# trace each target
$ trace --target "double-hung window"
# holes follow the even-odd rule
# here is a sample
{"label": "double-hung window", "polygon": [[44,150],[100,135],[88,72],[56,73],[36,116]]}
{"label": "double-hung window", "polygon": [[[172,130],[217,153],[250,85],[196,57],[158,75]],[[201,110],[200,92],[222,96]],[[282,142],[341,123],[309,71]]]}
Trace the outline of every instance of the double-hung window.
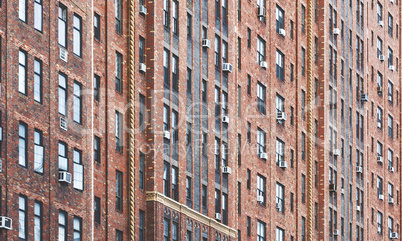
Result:
{"label": "double-hung window", "polygon": [[123,211],[123,173],[119,171],[116,171],[116,182],[115,186],[116,196],[116,210],[121,211]]}
{"label": "double-hung window", "polygon": [[141,152],[140,153],[140,160],[139,158],[140,162],[139,175],[139,187],[140,189],[144,189],[145,185],[145,154]]}
{"label": "double-hung window", "polygon": [[377,211],[377,233],[381,235],[382,235],[383,231],[383,225],[382,227],[383,223],[382,225],[383,221],[383,214],[381,212]]}
{"label": "double-hung window", "polygon": [[276,6],[276,32],[279,33],[280,29],[284,29],[284,13],[283,9],[278,6]]}
{"label": "double-hung window", "polygon": [[94,77],[94,100],[99,101],[100,99],[100,76],[99,76],[95,74]]}
{"label": "double-hung window", "polygon": [[263,199],[258,202],[260,203],[264,205],[265,205],[266,187],[266,178],[259,174],[257,176],[257,197],[259,197]]}
{"label": "double-hung window", "polygon": [[140,36],[139,39],[139,62],[141,63],[145,63],[145,40],[144,38]]}
{"label": "double-hung window", "polygon": [[65,212],[60,210],[59,213],[59,217],[58,222],[59,226],[58,233],[58,241],[67,241],[67,213]]}
{"label": "double-hung window", "polygon": [[100,39],[100,15],[96,13],[94,13],[94,38],[99,41]]}
{"label": "double-hung window", "polygon": [[73,118],[75,122],[81,124],[82,116],[82,110],[81,112],[82,106],[82,101],[81,90],[82,88],[80,83],[76,82],[74,82],[74,95],[73,114]]}
{"label": "double-hung window", "polygon": [[121,113],[117,111],[115,113],[115,139],[116,149],[117,151],[122,152],[123,146],[122,136],[123,136],[122,130],[123,126],[123,117]]}
{"label": "double-hung window", "polygon": [[115,68],[115,81],[116,89],[118,92],[122,92],[122,64],[123,58],[121,53],[117,52],[116,51]]}
{"label": "double-hung window", "polygon": [[284,54],[280,51],[277,48],[276,53],[276,75],[280,80],[284,81]]}
{"label": "double-hung window", "polygon": [[388,47],[388,68],[391,66],[393,66],[393,51],[392,49]]}
{"label": "double-hung window", "polygon": [[285,239],[285,233],[284,229],[277,227],[276,228],[276,241],[284,241]]}
{"label": "double-hung window", "polygon": [[381,73],[379,72],[377,72],[377,87],[382,87],[383,85],[383,77]]}
{"label": "double-hung window", "polygon": [[67,47],[67,7],[61,4],[59,4],[58,11],[58,44],[65,48]]}
{"label": "double-hung window", "polygon": [[393,222],[394,222],[393,218],[389,217],[388,218],[388,235],[392,235],[391,234],[393,231]]}
{"label": "double-hung window", "polygon": [[262,9],[260,10],[258,10],[262,13],[258,18],[259,20],[265,23],[266,13],[265,4],[265,0],[257,0],[257,5],[258,9]]}
{"label": "double-hung window", "polygon": [[169,27],[170,12],[169,7],[169,0],[163,0],[163,12],[164,10],[163,19],[163,23],[164,27],[168,29]]}
{"label": "double-hung window", "polygon": [[34,64],[34,100],[40,103],[42,102],[42,61],[38,60],[40,59],[35,59]]}
{"label": "double-hung window", "polygon": [[27,22],[27,0],[19,0],[19,19],[24,22]]}
{"label": "double-hung window", "polygon": [[220,54],[221,56],[220,38],[217,36],[215,36],[215,66],[218,70],[220,67]]}
{"label": "double-hung window", "polygon": [[19,88],[19,92],[26,95],[27,91],[27,54],[25,51],[21,50],[19,50]]}
{"label": "double-hung window", "polygon": [[393,101],[393,83],[389,81],[388,82],[388,100],[392,105]]}
{"label": "double-hung window", "polygon": [[[285,112],[284,111],[284,98],[281,96],[277,94],[276,97],[276,114],[281,113]],[[281,121],[280,123],[282,124],[283,122]]]}
{"label": "double-hung window", "polygon": [[81,241],[82,239],[82,219],[79,217],[74,217],[73,224],[73,240],[76,241]]}
{"label": "double-hung window", "polygon": [[266,144],[265,146],[266,138],[266,134],[262,129],[258,128],[257,131],[257,154],[260,158],[262,153],[266,153]]}
{"label": "double-hung window", "polygon": [[27,165],[27,125],[24,123],[20,122],[19,125],[19,164],[22,166],[26,167]]}
{"label": "double-hung window", "polygon": [[61,73],[59,73],[59,92],[58,90],[59,98],[59,113],[65,116],[67,115],[67,76]]}
{"label": "double-hung window", "polygon": [[260,113],[265,114],[266,112],[266,87],[264,85],[259,82],[258,81],[257,88],[257,107]]}
{"label": "double-hung window", "polygon": [[265,41],[259,36],[258,35],[257,42],[257,63],[261,66],[263,61],[265,61]]}
{"label": "double-hung window", "polygon": [[257,220],[257,241],[264,241],[266,240],[265,236],[266,230],[266,224],[263,222],[259,220]]}
{"label": "double-hung window", "polygon": [[27,197],[22,195],[20,195],[19,198],[19,238],[23,240],[26,240],[27,238],[27,219],[26,215],[27,211]]}
{"label": "double-hung window", "polygon": [[170,197],[170,165],[169,163],[165,161],[164,163],[163,174],[163,193],[166,197]]}
{"label": "double-hung window", "polygon": [[170,62],[169,57],[170,59],[170,54],[168,50],[166,49],[164,49],[163,57],[164,77],[164,88],[166,89],[170,89]]}
{"label": "double-hung window", "polygon": [[74,149],[74,151],[73,160],[74,164],[73,169],[74,167],[73,184],[74,188],[78,190],[83,190],[84,184],[84,169],[82,163],[82,153],[80,150],[76,149]]}
{"label": "double-hung window", "polygon": [[94,138],[94,158],[95,162],[100,163],[101,161],[101,141],[100,137],[96,136]]}
{"label": "double-hung window", "polygon": [[59,142],[58,145],[58,154],[59,170],[68,171],[68,167],[67,150],[67,145],[65,143],[61,142]]}
{"label": "double-hung window", "polygon": [[285,207],[284,198],[284,186],[282,184],[278,183],[276,183],[276,207],[278,211],[283,213],[284,211],[284,205]]}
{"label": "double-hung window", "polygon": [[172,55],[172,90],[176,93],[178,92],[179,84],[179,59],[176,55]]}
{"label": "double-hung window", "polygon": [[393,199],[393,192],[394,188],[393,184],[389,183],[388,184],[388,198],[389,200]]}
{"label": "double-hung window", "polygon": [[384,111],[379,107],[377,107],[377,127],[380,129],[382,129],[382,124],[383,120],[382,122],[383,116],[382,118],[383,114],[382,112]]}
{"label": "double-hung window", "polygon": [[34,241],[41,241],[42,239],[43,222],[42,221],[42,203],[38,201],[35,201],[34,208]]}
{"label": "double-hung window", "polygon": [[192,182],[191,177],[187,176],[186,179],[186,198],[187,206],[191,207],[192,205]]}
{"label": "double-hung window", "polygon": [[115,28],[118,33],[122,33],[122,4],[122,0],[115,0]]}
{"label": "double-hung window", "polygon": [[377,176],[377,196],[382,195],[383,193],[383,179],[381,177]]}
{"label": "double-hung window", "polygon": [[173,22],[173,34],[178,35],[179,33],[179,24],[178,20],[179,14],[179,4],[177,0],[173,0],[172,12]]}
{"label": "double-hung window", "polygon": [[388,149],[388,156],[387,154],[388,160],[388,169],[390,170],[393,166],[393,151],[390,149]]}
{"label": "double-hung window", "polygon": [[278,139],[276,139],[276,163],[278,166],[280,162],[284,161],[284,156],[285,144],[282,140]]}
{"label": "double-hung window", "polygon": [[383,43],[382,38],[381,40],[378,36],[377,38],[377,56],[379,59],[381,54],[382,56],[382,51]]}
{"label": "double-hung window", "polygon": [[382,5],[378,2],[377,3],[377,22],[380,23],[378,22],[382,21],[382,15],[383,9]]}
{"label": "double-hung window", "polygon": [[393,117],[389,115],[388,116],[388,136],[391,138],[393,138]]}
{"label": "double-hung window", "polygon": [[39,173],[43,173],[44,157],[43,137],[42,131],[36,130],[34,132],[34,171]]}
{"label": "double-hung window", "polygon": [[95,196],[94,199],[94,221],[96,224],[100,224],[101,220],[101,200],[100,198]]}
{"label": "double-hung window", "polygon": [[82,46],[82,18],[76,14],[74,14],[73,21],[73,53],[77,55],[77,56],[81,56]]}
{"label": "double-hung window", "polygon": [[42,25],[43,11],[42,0],[35,0],[34,5],[34,28],[39,31],[42,31]]}
{"label": "double-hung window", "polygon": [[388,32],[391,37],[393,36],[393,17],[389,12],[388,14]]}

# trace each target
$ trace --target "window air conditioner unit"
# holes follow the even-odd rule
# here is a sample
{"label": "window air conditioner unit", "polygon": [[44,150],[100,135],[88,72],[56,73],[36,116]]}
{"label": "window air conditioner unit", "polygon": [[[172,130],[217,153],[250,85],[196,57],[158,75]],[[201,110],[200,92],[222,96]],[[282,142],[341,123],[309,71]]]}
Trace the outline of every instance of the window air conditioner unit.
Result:
{"label": "window air conditioner unit", "polygon": [[0,141],[4,140],[2,139],[3,135],[2,136],[3,131],[1,126],[0,129]]}
{"label": "window air conditioner unit", "polygon": [[11,230],[12,228],[12,219],[8,217],[4,216],[0,216],[0,229],[4,229]]}
{"label": "window air conditioner unit", "polygon": [[340,29],[338,28],[334,28],[333,31],[334,36],[335,35],[339,35],[340,33]]}
{"label": "window air conditioner unit", "polygon": [[379,194],[378,199],[380,200],[384,200],[384,195],[383,194]]}
{"label": "window air conditioner unit", "polygon": [[67,62],[68,55],[68,51],[64,48],[60,47],[60,59],[66,62]]}
{"label": "window air conditioner unit", "polygon": [[227,166],[223,166],[222,169],[222,173],[227,174],[231,174],[231,168]]}
{"label": "window air conditioner unit", "polygon": [[146,65],[144,63],[140,63],[139,66],[139,71],[144,72],[145,74],[146,70]]}
{"label": "window air conditioner unit", "polygon": [[170,131],[163,131],[163,137],[166,139],[170,139]]}
{"label": "window air conditioner unit", "polygon": [[382,164],[383,162],[383,157],[379,155],[377,157],[377,162]]}
{"label": "window air conditioner unit", "polygon": [[222,122],[225,123],[229,124],[229,120],[230,120],[228,116],[223,116],[222,118]]}
{"label": "window air conditioner unit", "polygon": [[359,205],[357,205],[356,208],[357,211],[361,211],[361,206]]}
{"label": "window air conditioner unit", "polygon": [[391,204],[395,203],[394,202],[394,201],[393,197],[389,197],[388,203]]}
{"label": "window air conditioner unit", "polygon": [[340,235],[340,231],[337,229],[335,229],[334,232],[334,236],[339,236]]}
{"label": "window air conditioner unit", "polygon": [[391,167],[389,168],[390,172],[394,172],[394,167]]}
{"label": "window air conditioner unit", "polygon": [[221,221],[221,214],[219,213],[215,213],[215,219],[219,221]]}
{"label": "window air conditioner unit", "polygon": [[223,67],[222,70],[226,72],[230,72],[231,74],[232,70],[232,65],[229,63],[223,63]]}
{"label": "window air conditioner unit", "polygon": [[382,20],[381,20],[379,21],[378,22],[381,27],[383,27],[384,24]]}
{"label": "window air conditioner unit", "polygon": [[210,40],[206,39],[203,39],[202,42],[202,47],[209,48],[210,48]]}
{"label": "window air conditioner unit", "polygon": [[285,29],[280,28],[279,30],[279,34],[284,37],[286,36],[286,32]]}
{"label": "window air conditioner unit", "polygon": [[147,12],[147,10],[145,6],[144,5],[140,5],[139,9],[139,13],[142,14],[144,14],[144,16]]}
{"label": "window air conditioner unit", "polygon": [[384,92],[383,91],[383,90],[382,86],[378,86],[377,88],[377,92],[380,93]]}
{"label": "window air conditioner unit", "polygon": [[263,203],[264,201],[264,197],[262,195],[258,195],[257,198],[257,202],[259,203]]}
{"label": "window air conditioner unit", "polygon": [[340,154],[340,150],[338,149],[334,149],[333,154],[335,156],[339,156]]}
{"label": "window air conditioner unit", "polygon": [[390,65],[389,68],[389,70],[394,71],[395,69],[394,65]]}
{"label": "window air conditioner unit", "polygon": [[398,233],[396,232],[391,232],[390,235],[390,239],[398,239],[399,237]]}
{"label": "window air conditioner unit", "polygon": [[63,117],[60,117],[60,128],[66,131],[67,131],[67,119]]}
{"label": "window air conditioner unit", "polygon": [[361,166],[357,166],[356,169],[357,174],[358,173],[362,173],[363,172],[363,168]]}
{"label": "window air conditioner unit", "polygon": [[286,113],[282,112],[277,112],[276,115],[276,119],[279,121],[286,121],[287,117]]}
{"label": "window air conditioner unit", "polygon": [[337,191],[337,187],[336,184],[329,184],[329,191],[332,192],[336,192]]}
{"label": "window air conditioner unit", "polygon": [[59,171],[59,182],[70,183],[71,183],[71,173],[64,171]]}
{"label": "window air conditioner unit", "polygon": [[361,94],[361,101],[366,102],[368,101],[368,94]]}
{"label": "window air conditioner unit", "polygon": [[260,158],[266,160],[267,160],[267,153],[263,152],[264,153],[260,153]]}
{"label": "window air conditioner unit", "polygon": [[279,167],[282,168],[287,168],[288,166],[286,161],[279,161]]}
{"label": "window air conditioner unit", "polygon": [[257,16],[260,17],[265,17],[265,8],[263,7],[258,7],[258,12]]}
{"label": "window air conditioner unit", "polygon": [[379,59],[380,61],[384,61],[385,60],[385,56],[383,55],[379,55]]}
{"label": "window air conditioner unit", "polygon": [[261,67],[265,69],[267,69],[268,65],[266,61],[261,61],[260,64]]}
{"label": "window air conditioner unit", "polygon": [[341,188],[341,194],[344,194],[345,192],[344,188]]}

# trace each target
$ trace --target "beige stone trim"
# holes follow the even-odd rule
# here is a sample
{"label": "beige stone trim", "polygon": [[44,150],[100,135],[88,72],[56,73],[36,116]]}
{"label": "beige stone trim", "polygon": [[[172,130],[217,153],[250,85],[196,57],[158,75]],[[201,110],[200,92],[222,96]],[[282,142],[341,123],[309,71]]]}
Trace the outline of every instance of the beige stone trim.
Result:
{"label": "beige stone trim", "polygon": [[171,199],[158,192],[154,191],[146,191],[146,202],[153,201],[158,202],[172,209],[185,215],[218,231],[223,234],[227,235],[233,238],[237,238],[237,231],[234,229],[218,222],[217,221],[202,214],[190,208],[185,205]]}

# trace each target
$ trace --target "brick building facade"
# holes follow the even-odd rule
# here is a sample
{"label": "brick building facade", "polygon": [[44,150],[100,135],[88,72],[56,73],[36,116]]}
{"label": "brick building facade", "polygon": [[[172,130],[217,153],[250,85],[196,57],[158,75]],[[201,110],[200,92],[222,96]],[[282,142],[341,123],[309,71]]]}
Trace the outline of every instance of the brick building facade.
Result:
{"label": "brick building facade", "polygon": [[401,4],[399,0],[308,0],[304,1],[188,0],[183,2],[175,0],[144,1],[122,0],[96,1],[74,0],[0,0],[0,125],[2,132],[0,140],[0,213],[4,222],[12,220],[12,228],[0,227],[0,240],[292,240],[387,240],[398,236],[401,216],[400,200],[401,164],[400,112]]}

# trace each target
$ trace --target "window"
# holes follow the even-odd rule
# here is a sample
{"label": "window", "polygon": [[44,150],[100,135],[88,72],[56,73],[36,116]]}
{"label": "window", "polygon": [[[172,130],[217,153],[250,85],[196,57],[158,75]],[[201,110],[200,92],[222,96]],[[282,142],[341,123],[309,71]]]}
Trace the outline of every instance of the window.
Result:
{"label": "window", "polygon": [[290,193],[290,211],[293,212],[294,208],[294,193]]}
{"label": "window", "polygon": [[122,114],[117,111],[115,113],[115,138],[116,150],[120,152],[122,152],[123,148],[122,134],[123,122],[123,118]]}
{"label": "window", "polygon": [[59,4],[58,13],[58,44],[65,48],[67,47],[67,7],[61,4]]}
{"label": "window", "polygon": [[192,18],[191,14],[187,13],[187,38],[190,39],[192,38]]}
{"label": "window", "polygon": [[82,38],[81,27],[82,29],[82,21],[81,17],[75,14],[74,13],[73,24],[73,51],[77,56],[81,56],[81,52],[82,48],[81,44]]}
{"label": "window", "polygon": [[74,82],[74,106],[73,111],[74,121],[77,123],[81,124],[82,114],[81,108],[82,104],[81,89],[82,88],[80,83],[76,82]]}
{"label": "window", "polygon": [[19,50],[19,92],[26,95],[27,89],[27,54],[25,51],[21,50]]}
{"label": "window", "polygon": [[382,154],[383,150],[382,152],[383,147],[382,149],[382,144],[379,142],[377,142],[377,156],[383,156],[383,152]]}
{"label": "window", "polygon": [[[35,0],[34,5],[34,28],[39,31],[42,31],[42,0]],[[24,1],[26,0],[22,0]],[[21,0],[20,1],[21,3]]]}
{"label": "window", "polygon": [[145,154],[141,152],[140,153],[140,160],[139,177],[139,187],[140,189],[144,189],[145,185]]}
{"label": "window", "polygon": [[377,56],[379,59],[381,54],[382,56],[382,47],[383,43],[381,39],[378,37],[377,38]]}
{"label": "window", "polygon": [[388,116],[388,136],[391,138],[393,138],[393,117],[389,115]]}
{"label": "window", "polygon": [[301,241],[305,241],[306,239],[306,229],[305,231],[306,225],[306,218],[302,216],[301,225],[302,226],[301,229]]}
{"label": "window", "polygon": [[393,218],[389,217],[388,218],[388,235],[390,236],[393,231]]}
{"label": "window", "polygon": [[[382,87],[383,83],[383,77],[381,73],[379,72],[377,72],[377,87]],[[379,91],[378,91],[379,93],[381,92]]]}
{"label": "window", "polygon": [[381,235],[382,235],[383,231],[382,229],[383,229],[382,225],[383,221],[382,218],[383,220],[383,214],[381,212],[377,211],[377,233]]}
{"label": "window", "polygon": [[172,196],[171,196],[174,200],[178,201],[179,196],[178,195],[178,168],[174,166],[173,165],[171,169],[171,173],[172,191]]}
{"label": "window", "polygon": [[247,74],[247,94],[250,95],[251,95],[251,76]]}
{"label": "window", "polygon": [[290,24],[290,37],[293,41],[294,37],[294,23],[291,19]]}
{"label": "window", "polygon": [[118,52],[116,52],[115,67],[115,79],[116,89],[118,92],[122,92],[122,59],[123,57],[121,56],[123,55]]}
{"label": "window", "polygon": [[208,202],[208,194],[207,187],[206,185],[202,185],[202,204],[203,212],[207,212]]}
{"label": "window", "polygon": [[262,201],[258,203],[261,203],[263,205],[265,205],[265,200],[266,184],[266,178],[259,174],[257,176],[257,198],[258,196],[262,197]]}
{"label": "window", "polygon": [[81,241],[82,239],[82,219],[78,217],[74,217],[73,224],[73,231],[74,241]]}
{"label": "window", "polygon": [[383,180],[382,178],[378,176],[377,179],[377,196],[382,195],[383,193]]}
{"label": "window", "polygon": [[303,4],[301,10],[301,32],[304,33],[305,33],[305,22],[306,12],[306,8]]}
{"label": "window", "polygon": [[284,54],[280,51],[277,48],[276,53],[276,75],[280,80],[284,81]]}
{"label": "window", "polygon": [[251,234],[251,217],[247,216],[247,236],[249,236],[250,238]]}
{"label": "window", "polygon": [[67,78],[64,74],[60,73],[59,74],[59,92],[58,90],[59,98],[59,113],[65,116],[67,115]]}
{"label": "window", "polygon": [[306,179],[304,174],[302,174],[301,185],[302,185],[301,190],[301,197],[302,203],[305,203],[306,199],[305,191],[306,189],[306,182],[305,178]]}
{"label": "window", "polygon": [[172,8],[173,14],[172,12],[173,22],[173,34],[178,35],[179,31],[179,26],[178,19],[179,15],[178,17],[179,12],[178,7],[179,9],[179,5],[178,1],[174,0],[173,0],[173,4]]}
{"label": "window", "polygon": [[58,241],[67,241],[67,213],[63,211],[60,210],[59,213],[59,217],[58,221],[59,225],[58,234]]}
{"label": "window", "polygon": [[280,29],[284,29],[284,13],[283,9],[278,6],[276,6],[276,32],[279,33]]}
{"label": "window", "polygon": [[206,80],[202,80],[202,101],[205,103],[207,103],[207,99],[208,99],[207,95],[207,91],[208,85],[207,87],[207,82]]}
{"label": "window", "polygon": [[192,205],[192,182],[191,177],[187,176],[186,179],[186,194],[187,206],[191,207]]}
{"label": "window", "polygon": [[99,41],[100,41],[100,15],[96,13],[94,13],[94,38]]}
{"label": "window", "polygon": [[42,132],[38,130],[35,130],[34,133],[34,171],[39,173],[43,173],[43,166],[44,152],[43,141]]}
{"label": "window", "polygon": [[257,154],[261,159],[262,155],[260,154],[265,153],[266,153],[266,144],[265,146],[266,140],[266,134],[262,129],[258,128],[257,131]]}
{"label": "window", "polygon": [[302,75],[305,76],[305,50],[302,46],[301,59],[301,65]]}
{"label": "window", "polygon": [[265,114],[266,114],[266,87],[262,84],[259,82],[258,81],[257,88],[257,107],[260,113]]}
{"label": "window", "polygon": [[27,165],[27,125],[24,123],[20,122],[19,127],[19,164],[22,166],[26,167]]}
{"label": "window", "polygon": [[247,169],[247,189],[251,190],[249,189],[251,189],[251,170],[249,169]]}
{"label": "window", "polygon": [[388,32],[391,37],[393,36],[393,17],[389,12],[388,14]]}
{"label": "window", "polygon": [[378,22],[382,21],[382,10],[383,12],[382,6],[378,1],[377,4],[377,22],[380,23]]}
{"label": "window", "polygon": [[388,83],[388,100],[390,103],[391,105],[393,102],[393,85],[389,80]]}
{"label": "window", "polygon": [[94,77],[94,100],[99,101],[100,99],[100,76],[99,76],[95,74]]}
{"label": "window", "polygon": [[247,122],[247,142],[250,143],[251,143],[251,123],[249,122]]}
{"label": "window", "polygon": [[282,184],[278,183],[276,183],[276,207],[278,211],[283,213],[284,211],[285,204],[284,199],[284,186]]}
{"label": "window", "polygon": [[393,199],[393,195],[394,197],[393,192],[394,188],[393,184],[389,183],[388,184],[388,198],[389,200]]}
{"label": "window", "polygon": [[179,80],[179,60],[177,56],[176,55],[172,55],[172,90],[177,93],[178,92]]}
{"label": "window", "polygon": [[27,236],[27,220],[26,216],[27,208],[27,198],[24,196],[20,195],[19,198],[19,238],[23,240],[26,240]]}
{"label": "window", "polygon": [[217,36],[215,36],[215,66],[216,68],[220,68],[220,38]]}
{"label": "window", "polygon": [[140,107],[139,108],[139,128],[142,133],[145,129],[145,100],[145,96],[141,94],[139,96]]}
{"label": "window", "polygon": [[78,190],[83,190],[84,184],[84,172],[82,162],[82,153],[80,150],[74,149],[73,156],[74,167],[73,184],[74,188]]}
{"label": "window", "polygon": [[163,3],[163,8],[164,12],[163,17],[163,23],[165,28],[169,29],[169,23],[170,15],[169,4],[169,0],[164,0]]}
{"label": "window", "polygon": [[276,241],[283,241],[285,240],[285,236],[284,231],[282,228],[276,227]]}
{"label": "window", "polygon": [[382,114],[383,116],[382,112],[382,109],[379,107],[377,107],[377,127],[380,129],[382,129]]}
{"label": "window", "polygon": [[[257,8],[260,8],[265,9],[265,0],[257,0]],[[264,12],[264,16],[258,17],[258,18],[261,22],[265,23],[265,19],[266,9]]]}
{"label": "window", "polygon": [[248,48],[251,48],[251,29],[249,28],[247,28],[247,44]]}
{"label": "window", "polygon": [[393,166],[393,151],[389,149],[388,150],[388,169],[390,170]]}
{"label": "window", "polygon": [[64,142],[59,142],[58,145],[58,156],[59,166],[59,170],[66,171],[68,171],[68,167],[67,150],[67,144],[63,143]]}
{"label": "window", "polygon": [[392,49],[388,47],[388,66],[390,69],[390,66],[393,66],[393,51]]}
{"label": "window", "polygon": [[242,60],[241,51],[241,39],[239,36],[238,39],[237,44],[238,42],[237,49],[237,66],[240,70],[241,68],[241,58]]}
{"label": "window", "polygon": [[95,197],[94,200],[94,221],[96,224],[100,224],[101,220],[101,199],[99,197]]}
{"label": "window", "polygon": [[173,159],[177,160],[178,158],[178,141],[179,135],[178,137],[179,132],[178,127],[178,120],[179,120],[177,111],[172,110],[172,139],[173,153],[172,155]]}
{"label": "window", "polygon": [[122,23],[121,25],[122,17],[122,0],[115,0],[115,28],[118,33],[122,33]]}
{"label": "window", "polygon": [[25,0],[19,0],[19,19],[23,21],[23,22],[27,22],[27,1]]}
{"label": "window", "polygon": [[100,163],[101,161],[101,150],[100,143],[101,141],[99,137],[95,136],[94,139],[94,160],[95,162]]}
{"label": "window", "polygon": [[228,21],[228,15],[227,4],[227,0],[221,0],[222,2],[222,23],[225,25],[227,25]]}
{"label": "window", "polygon": [[222,41],[222,63],[227,63],[228,55],[228,43],[226,41]]}
{"label": "window", "polygon": [[276,139],[276,163],[278,166],[280,162],[284,161],[284,154],[285,144],[282,140],[278,139]]}
{"label": "window", "polygon": [[145,218],[145,212],[143,210],[139,210],[139,241],[145,241],[145,234],[144,230]]}
{"label": "window", "polygon": [[123,232],[119,230],[116,229],[116,241],[123,241]]}
{"label": "window", "polygon": [[[276,113],[283,113],[284,111],[284,98],[281,96],[277,94],[276,97]],[[282,120],[280,123],[283,124]]]}
{"label": "window", "polygon": [[42,217],[42,202],[36,201],[35,200],[34,209],[34,240],[37,241],[41,241],[42,239],[42,232],[43,228]]}
{"label": "window", "polygon": [[170,220],[166,218],[164,218],[164,226],[163,235],[164,239],[162,240],[166,241],[169,241],[170,239]]}
{"label": "window", "polygon": [[257,220],[257,241],[263,241],[267,240],[265,238],[265,232],[266,224],[263,222],[259,220]]}
{"label": "window", "polygon": [[163,176],[163,194],[168,197],[170,197],[170,165],[169,163],[165,161],[164,163]]}
{"label": "window", "polygon": [[116,171],[116,184],[115,188],[116,194],[116,210],[121,211],[123,210],[123,173],[119,171]]}
{"label": "window", "polygon": [[305,160],[306,152],[306,136],[304,132],[302,132],[302,137],[301,135],[302,140],[301,144],[302,146],[301,148],[302,160]]}
{"label": "window", "polygon": [[258,35],[257,42],[257,63],[261,66],[262,66],[262,62],[265,61],[265,41],[259,36]]}
{"label": "window", "polygon": [[141,63],[145,63],[145,40],[144,38],[140,36],[139,39],[139,62]]}
{"label": "window", "polygon": [[34,100],[40,103],[42,102],[42,61],[38,60],[40,59],[35,59],[34,64]]}

